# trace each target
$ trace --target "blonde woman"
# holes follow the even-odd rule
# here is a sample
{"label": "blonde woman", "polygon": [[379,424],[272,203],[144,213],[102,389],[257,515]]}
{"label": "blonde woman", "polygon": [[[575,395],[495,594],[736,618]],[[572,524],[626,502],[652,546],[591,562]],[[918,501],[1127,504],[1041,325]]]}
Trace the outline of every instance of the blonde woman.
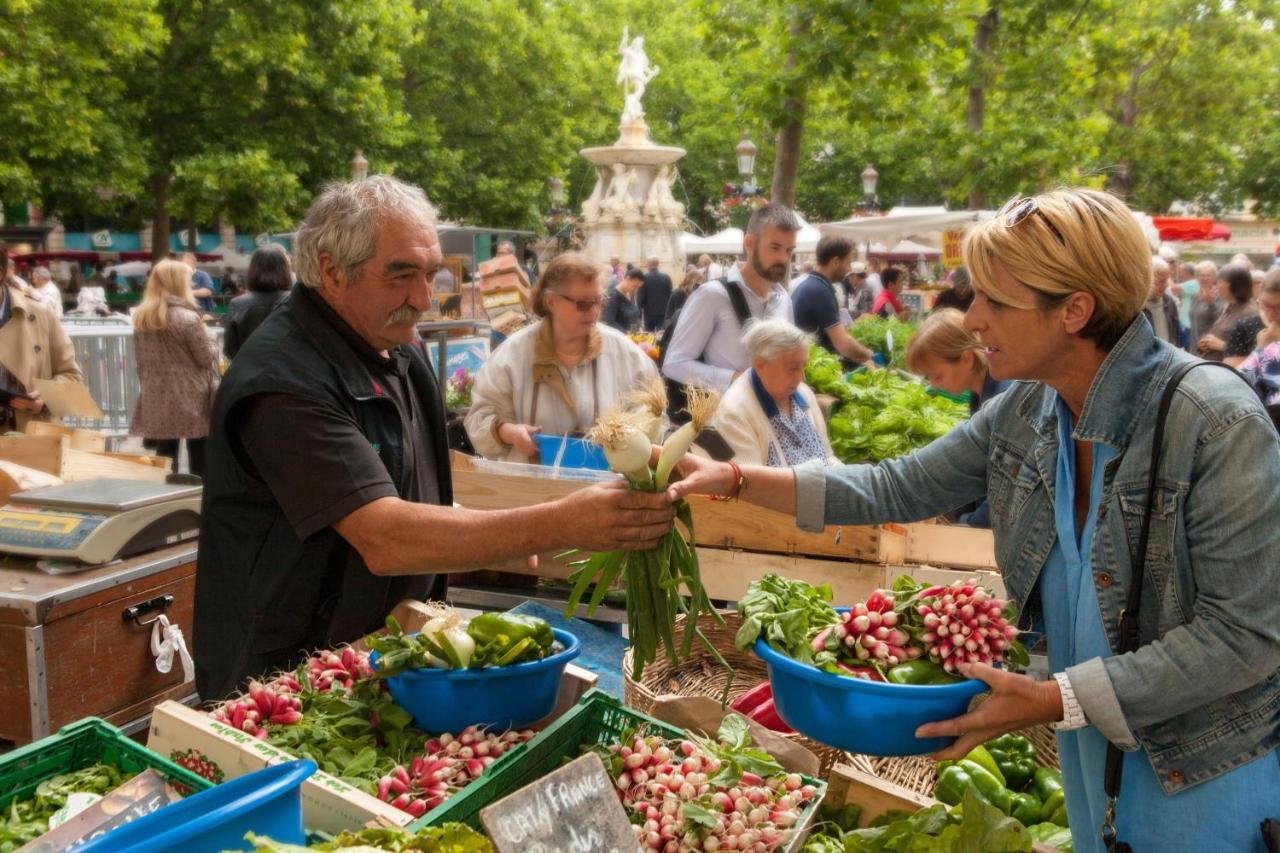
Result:
{"label": "blonde woman", "polygon": [[133,314],[135,348],[141,389],[130,427],[130,434],[143,437],[145,446],[173,459],[173,470],[177,472],[179,441],[186,440],[191,474],[204,476],[204,439],[208,435],[211,401],[216,386],[214,370],[218,348],[203,326],[192,291],[190,266],[175,260],[165,260],[156,265],[148,278],[142,302]]}
{"label": "blonde woman", "polygon": [[907,369],[924,378],[932,387],[952,395],[970,394],[970,412],[975,414],[982,405],[1006,389],[1009,383],[993,379],[987,366],[986,349],[978,338],[964,328],[964,313],[955,309],[943,309],[929,315],[909,341],[906,354]]}
{"label": "blonde woman", "polygon": [[[1186,374],[1171,397],[1153,501],[1148,499],[1157,412],[1176,370],[1200,362],[1156,337],[1141,312],[1151,287],[1150,251],[1141,229],[1121,199],[1083,188],[1014,199],[992,219],[972,226],[962,248],[976,291],[964,325],[981,339],[993,378],[1020,381],[946,436],[906,457],[873,465],[782,469],[741,465],[741,480],[727,464],[689,457],[669,495],[727,494],[795,515],[801,527],[920,520],[988,495],[996,558],[1010,599],[1024,619],[1043,625],[1053,677],[1045,681],[966,662],[959,670],[991,687],[986,701],[964,716],[921,726],[917,736],[958,738],[936,758],[958,758],[993,736],[1043,723],[1059,723],[1058,743],[1074,849],[1101,852],[1104,821],[1137,850],[1262,850],[1258,826],[1276,813],[1280,778],[1276,711],[1280,704],[1280,495],[1280,441],[1256,394],[1234,374],[1204,365]],[[1118,654],[1119,618],[1138,576],[1146,578],[1138,619],[1139,649]],[[1121,772],[1118,797],[1111,811],[1104,776],[1110,754]],[[1146,558],[1133,556],[1144,517],[1151,518]]]}

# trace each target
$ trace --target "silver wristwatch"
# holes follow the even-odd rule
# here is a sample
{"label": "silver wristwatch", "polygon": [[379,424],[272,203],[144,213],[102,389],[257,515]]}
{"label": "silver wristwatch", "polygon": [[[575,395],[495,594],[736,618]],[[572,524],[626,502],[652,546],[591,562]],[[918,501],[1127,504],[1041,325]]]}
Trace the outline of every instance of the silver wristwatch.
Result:
{"label": "silver wristwatch", "polygon": [[1089,725],[1082,708],[1077,700],[1069,678],[1065,672],[1061,672],[1054,675],[1060,689],[1063,708],[1063,720],[1054,724],[1055,731],[1070,731],[1084,728]]}

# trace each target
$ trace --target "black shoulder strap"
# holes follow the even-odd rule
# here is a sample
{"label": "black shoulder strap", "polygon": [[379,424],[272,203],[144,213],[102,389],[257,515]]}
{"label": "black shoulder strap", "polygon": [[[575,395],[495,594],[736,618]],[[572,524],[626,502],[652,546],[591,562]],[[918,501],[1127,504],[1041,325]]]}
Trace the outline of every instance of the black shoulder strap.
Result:
{"label": "black shoulder strap", "polygon": [[745,326],[752,316],[744,294],[739,284],[726,279],[722,283],[730,299],[740,326]]}
{"label": "black shoulder strap", "polygon": [[[1145,506],[1138,540],[1131,559],[1132,570],[1125,608],[1120,613],[1118,623],[1119,644],[1115,652],[1120,655],[1140,648],[1140,630],[1139,619],[1151,522],[1156,492],[1157,476],[1163,451],[1163,439],[1167,418],[1174,394],[1186,374],[1195,368],[1206,365],[1235,370],[1224,363],[1198,361],[1183,365],[1176,369],[1165,386],[1158,408],[1152,447]],[[1121,785],[1123,766],[1123,752],[1108,741],[1105,776],[1105,785],[1108,801],[1107,818],[1102,828],[1102,837],[1108,851],[1129,851],[1129,846],[1115,837],[1114,811]]]}

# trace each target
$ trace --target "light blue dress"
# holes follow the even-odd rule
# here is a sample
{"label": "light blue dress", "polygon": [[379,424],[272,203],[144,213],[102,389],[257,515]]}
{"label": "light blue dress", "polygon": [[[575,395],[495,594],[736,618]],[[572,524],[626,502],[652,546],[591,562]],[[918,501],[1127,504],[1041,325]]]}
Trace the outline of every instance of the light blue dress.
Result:
{"label": "light blue dress", "polygon": [[[1144,750],[1125,753],[1121,792],[1117,809],[1118,838],[1131,844],[1135,851],[1236,851],[1265,853],[1258,824],[1266,817],[1280,817],[1280,752],[1275,751],[1223,775],[1170,796],[1163,792]],[[1057,402],[1059,448],[1054,496],[1057,539],[1040,576],[1041,599],[1051,670],[1055,673],[1087,660],[1110,655],[1094,588],[1090,552],[1106,463],[1116,455],[1113,447],[1095,442],[1089,504],[1083,531],[1077,530],[1074,506],[1075,482],[1075,455],[1072,414],[1060,397]],[[1058,734],[1057,741],[1074,847],[1077,853],[1104,853],[1099,831],[1105,814],[1107,799],[1104,786],[1107,740],[1093,727]]]}

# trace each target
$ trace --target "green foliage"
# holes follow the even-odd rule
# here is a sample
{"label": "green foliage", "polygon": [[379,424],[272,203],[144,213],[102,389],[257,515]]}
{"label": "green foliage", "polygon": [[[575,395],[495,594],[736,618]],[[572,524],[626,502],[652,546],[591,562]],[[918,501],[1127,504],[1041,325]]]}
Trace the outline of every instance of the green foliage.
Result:
{"label": "green foliage", "polygon": [[835,455],[845,463],[874,462],[902,456],[930,443],[948,432],[968,416],[967,406],[929,394],[922,382],[904,378],[892,370],[855,373],[848,380],[849,391],[844,395],[844,401],[834,409],[828,421],[828,433]]}
{"label": "green foliage", "polygon": [[907,345],[916,330],[915,324],[898,320],[895,316],[887,319],[868,314],[858,318],[848,329],[851,336],[868,348],[884,357],[889,366],[904,370]]}

